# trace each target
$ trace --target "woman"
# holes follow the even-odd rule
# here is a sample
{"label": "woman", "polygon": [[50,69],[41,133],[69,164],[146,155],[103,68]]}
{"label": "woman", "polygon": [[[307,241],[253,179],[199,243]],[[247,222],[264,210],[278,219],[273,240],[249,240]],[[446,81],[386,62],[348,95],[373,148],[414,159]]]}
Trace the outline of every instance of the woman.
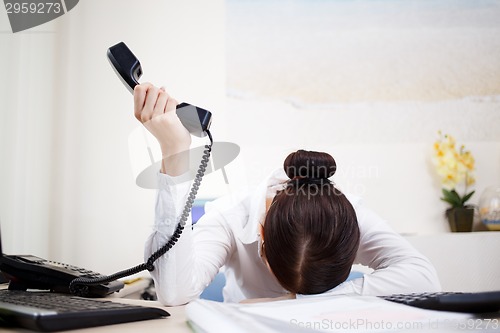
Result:
{"label": "woman", "polygon": [[[306,297],[310,295],[354,294],[361,295],[383,295],[408,292],[439,291],[440,285],[435,271],[430,262],[375,214],[364,206],[358,198],[345,196],[328,180],[336,171],[335,160],[327,153],[298,151],[287,156],[282,170],[277,170],[252,193],[221,198],[206,205],[206,212],[193,229],[186,227],[175,246],[155,262],[152,273],[159,301],[166,305],[180,305],[197,298],[218,272],[225,265],[226,285],[223,292],[225,301],[238,302],[249,299]],[[146,242],[145,251],[146,258],[164,244],[173,233],[180,217],[190,186],[183,176],[187,173],[188,163],[179,153],[190,149],[191,136],[181,123],[175,112],[177,103],[164,90],[147,83],[136,86],[134,93],[134,110],[136,118],[157,138],[164,158],[159,175],[159,189],[157,199],[154,231]],[[373,268],[372,273],[350,281],[345,281],[354,262]]]}

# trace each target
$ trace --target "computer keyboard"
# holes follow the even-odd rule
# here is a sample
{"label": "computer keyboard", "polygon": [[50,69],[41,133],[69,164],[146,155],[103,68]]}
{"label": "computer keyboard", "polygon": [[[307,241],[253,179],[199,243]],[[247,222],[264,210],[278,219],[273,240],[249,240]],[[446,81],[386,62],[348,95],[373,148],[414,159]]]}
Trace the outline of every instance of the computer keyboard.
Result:
{"label": "computer keyboard", "polygon": [[500,291],[491,291],[487,292],[451,292],[421,293],[397,294],[386,296],[379,296],[386,300],[426,309],[446,311],[473,313],[479,313],[496,312],[500,311]]}
{"label": "computer keyboard", "polygon": [[92,299],[48,292],[36,292],[20,291],[0,290],[0,321],[40,331],[55,331],[79,328],[98,326],[144,320],[169,316],[168,312],[158,308],[126,304],[104,300]]}
{"label": "computer keyboard", "polygon": [[100,311],[121,308],[128,308],[132,307],[129,305],[107,301],[102,301],[52,293],[38,292],[26,292],[10,291],[6,293],[0,293],[0,302],[7,303],[53,311],[55,313],[68,312],[95,311]]}

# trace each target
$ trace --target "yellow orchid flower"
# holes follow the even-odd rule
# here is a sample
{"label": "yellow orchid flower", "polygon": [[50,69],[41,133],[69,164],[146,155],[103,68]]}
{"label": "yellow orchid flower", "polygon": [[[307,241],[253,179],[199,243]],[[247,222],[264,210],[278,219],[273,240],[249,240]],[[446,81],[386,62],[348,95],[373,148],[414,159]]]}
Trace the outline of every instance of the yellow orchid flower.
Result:
{"label": "yellow orchid flower", "polygon": [[[475,161],[470,151],[466,150],[463,144],[458,150],[455,138],[452,135],[444,134],[440,131],[438,132],[439,138],[433,145],[434,152],[433,159],[437,174],[443,187],[442,191],[444,196],[441,199],[449,203],[454,207],[464,207],[465,203],[473,195],[474,191],[467,193],[467,187],[475,184],[475,178],[473,174],[475,167]],[[459,185],[465,186],[464,196],[460,196],[456,190]]]}

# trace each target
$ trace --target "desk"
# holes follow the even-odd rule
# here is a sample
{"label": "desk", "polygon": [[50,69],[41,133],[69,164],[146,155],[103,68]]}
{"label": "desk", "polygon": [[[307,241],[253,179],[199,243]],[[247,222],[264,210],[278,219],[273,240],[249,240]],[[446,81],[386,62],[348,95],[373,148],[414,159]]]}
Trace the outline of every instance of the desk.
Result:
{"label": "desk", "polygon": [[[149,320],[120,324],[111,325],[68,331],[64,331],[70,333],[107,333],[157,333],[155,332],[167,333],[171,332],[178,333],[193,333],[186,321],[185,306],[169,307],[162,306],[159,302],[129,299],[113,299],[114,302],[158,307],[164,309],[172,315],[166,318]],[[483,317],[485,318],[494,318],[495,328],[492,330],[493,322],[489,319],[481,323],[480,319],[472,319],[475,329],[470,330],[466,329],[430,329],[431,331],[440,332],[479,332],[480,329],[483,332],[498,332],[498,323],[500,320],[500,313]],[[19,328],[8,328],[0,327],[0,333],[32,333],[36,331]],[[423,330],[408,330],[408,332],[420,332]],[[246,330],[243,327],[242,331]]]}
{"label": "desk", "polygon": [[[130,299],[121,299],[117,298],[111,300],[114,302],[151,306],[158,307],[163,309],[170,313],[170,316],[166,318],[141,321],[128,323],[111,325],[75,330],[64,331],[70,333],[139,333],[143,332],[152,333],[158,332],[165,333],[171,332],[180,333],[193,333],[186,321],[185,310],[185,306],[171,307],[164,307],[159,302],[153,301],[136,300]],[[36,332],[30,330],[19,328],[8,328],[0,327],[0,332],[5,333]]]}

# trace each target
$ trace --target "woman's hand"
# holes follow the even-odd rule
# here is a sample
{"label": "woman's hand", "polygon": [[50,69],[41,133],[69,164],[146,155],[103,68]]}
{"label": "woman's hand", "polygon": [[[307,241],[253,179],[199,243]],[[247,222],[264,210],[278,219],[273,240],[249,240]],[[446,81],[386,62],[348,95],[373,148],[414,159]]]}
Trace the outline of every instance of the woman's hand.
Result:
{"label": "woman's hand", "polygon": [[155,137],[158,141],[160,145],[163,157],[161,172],[176,176],[186,172],[189,164],[187,150],[188,152],[191,142],[191,137],[188,131],[182,124],[176,113],[177,101],[168,95],[164,88],[160,88],[156,87],[150,83],[143,83],[135,87],[134,92],[134,112],[135,116]]}

